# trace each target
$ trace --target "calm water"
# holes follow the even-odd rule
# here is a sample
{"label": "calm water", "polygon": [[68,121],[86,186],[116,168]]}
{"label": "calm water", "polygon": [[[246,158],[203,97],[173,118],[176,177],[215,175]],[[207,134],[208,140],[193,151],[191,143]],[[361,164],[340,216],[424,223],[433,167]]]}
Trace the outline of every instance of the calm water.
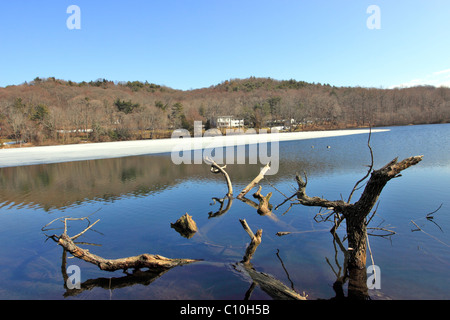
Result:
{"label": "calm water", "polygon": [[[284,205],[270,216],[260,216],[252,206],[235,199],[227,212],[218,215],[219,203],[214,203],[213,197],[222,198],[227,191],[223,178],[210,173],[208,165],[173,165],[169,154],[0,169],[0,299],[243,299],[252,284],[251,279],[234,267],[242,258],[249,240],[238,219],[245,219],[253,230],[263,229],[263,236],[252,262],[257,271],[267,273],[299,292],[307,293],[310,299],[329,299],[337,296],[332,285],[342,273],[344,256],[328,231],[330,223],[318,223],[313,219],[319,209],[297,205],[284,214],[289,205]],[[375,168],[379,168],[397,156],[400,160],[415,155],[425,155],[421,163],[404,171],[402,177],[390,181],[383,191],[377,213],[368,227],[386,227],[397,233],[389,238],[368,237],[374,262],[381,269],[381,289],[368,291],[372,299],[450,299],[450,239],[450,205],[448,201],[450,186],[450,124],[390,128],[389,132],[373,134],[371,142],[375,157]],[[281,165],[277,175],[268,177],[262,183],[262,193],[274,192],[270,202],[275,206],[284,200],[282,193],[290,195],[294,192],[296,172],[308,172],[308,195],[332,199],[347,198],[355,182],[363,176],[370,159],[367,147],[367,135],[352,136],[280,143]],[[78,240],[96,245],[80,245],[105,258],[117,258],[145,253],[152,253],[174,258],[195,258],[203,261],[174,269],[157,276],[146,273],[132,279],[121,272],[103,272],[95,266],[76,259],[63,258],[63,249],[47,238],[41,228],[54,219],[62,216],[83,217],[92,214],[91,221],[100,219],[99,223]],[[236,194],[257,175],[260,165],[231,165],[227,167]],[[189,239],[183,237],[169,226],[186,212],[196,221],[199,232]],[[82,291],[71,291],[64,287],[64,266],[74,264],[81,268]],[[257,285],[249,299],[272,299]],[[68,234],[76,234],[85,224],[73,222]],[[279,237],[274,234],[280,231],[292,231],[289,235]],[[441,207],[431,219],[426,219],[427,214]],[[46,234],[61,234],[63,229],[54,229]],[[344,224],[338,231],[342,238],[345,232]],[[422,231],[417,231],[411,220],[421,227]]]}

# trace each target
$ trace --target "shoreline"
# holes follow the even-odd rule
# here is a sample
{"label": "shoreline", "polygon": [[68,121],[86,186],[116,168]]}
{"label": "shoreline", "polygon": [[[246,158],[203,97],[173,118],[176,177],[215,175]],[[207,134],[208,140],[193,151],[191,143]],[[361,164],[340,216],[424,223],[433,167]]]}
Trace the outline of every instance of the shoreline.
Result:
{"label": "shoreline", "polygon": [[[344,130],[316,131],[310,131],[286,133],[256,134],[244,134],[223,136],[207,137],[185,137],[181,143],[179,139],[168,139],[146,140],[111,142],[80,144],[32,147],[22,148],[0,149],[0,168],[44,164],[79,161],[94,160],[156,154],[170,153],[176,148],[184,151],[208,148],[233,146],[260,143],[264,143],[324,138],[369,133],[370,129],[342,129]],[[383,132],[389,131],[389,129],[372,129],[372,133]]]}

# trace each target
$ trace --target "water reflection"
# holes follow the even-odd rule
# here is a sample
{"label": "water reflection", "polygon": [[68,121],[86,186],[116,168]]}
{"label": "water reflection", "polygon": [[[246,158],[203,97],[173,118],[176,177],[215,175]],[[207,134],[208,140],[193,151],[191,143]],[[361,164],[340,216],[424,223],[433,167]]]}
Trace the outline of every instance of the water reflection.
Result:
{"label": "water reflection", "polygon": [[[101,201],[112,202],[125,196],[131,196],[140,197],[162,191],[185,181],[198,180],[222,182],[215,177],[211,176],[208,164],[187,164],[175,165],[171,160],[170,155],[145,156],[51,164],[3,168],[0,169],[0,207],[16,207],[27,206],[46,210],[59,209],[92,201]],[[278,181],[292,175],[294,170],[306,170],[312,174],[329,170],[331,164],[318,158],[309,158],[305,155],[292,158],[291,153],[282,161],[278,175],[269,177],[274,181]],[[228,164],[227,167],[233,184],[245,183],[259,172],[261,165],[257,164]]]}
{"label": "water reflection", "polygon": [[[276,254],[282,267],[291,283],[291,289],[281,281],[265,272],[261,272],[250,261],[261,241],[262,229],[257,231],[257,236],[251,231],[245,220],[240,220],[244,229],[251,236],[251,243],[247,246],[243,260],[230,264],[237,273],[250,280],[251,284],[249,289],[244,294],[245,299],[249,299],[257,285],[270,297],[277,300],[305,300],[308,295],[297,292],[277,248]],[[176,266],[162,269],[158,266],[155,270],[151,267],[146,271],[141,270],[149,267],[135,267],[133,272],[128,272],[128,267],[123,268],[126,276],[106,278],[102,277],[84,281],[76,288],[68,286],[69,277],[67,273],[67,253],[65,245],[63,250],[61,271],[65,290],[64,297],[75,296],[94,288],[101,288],[109,290],[111,295],[113,290],[141,284],[145,286],[149,285]],[[335,254],[335,261],[339,271],[336,272],[327,257],[326,262],[331,267],[337,278],[333,285],[336,295],[333,299],[370,299],[366,282],[367,276],[365,269],[355,269],[347,268],[349,257],[349,253],[344,247],[340,238],[336,233],[332,231]],[[265,197],[261,195],[261,185],[253,196],[259,200],[259,204],[243,196],[236,198],[253,209],[259,214],[277,220],[271,211],[272,207],[269,202],[271,192]],[[212,198],[220,203],[220,209],[214,213],[209,212],[209,218],[221,216],[231,209],[233,197],[227,194],[224,198]],[[75,219],[69,218],[64,218],[64,235],[66,235],[67,225],[67,220],[88,220],[90,225],[71,239],[75,239],[81,236],[100,220],[91,225],[88,217]],[[338,264],[338,247],[344,255],[344,268]],[[62,220],[58,218],[43,226],[42,231],[49,231],[48,227],[56,220]],[[47,235],[48,239],[58,242],[61,237]],[[266,210],[262,212],[261,207],[262,198],[266,200]],[[345,298],[343,286],[348,281],[348,294]],[[82,254],[79,258],[91,263],[99,264],[91,259],[85,259]],[[79,247],[72,247],[69,252],[82,251]],[[184,237],[188,239],[193,238],[178,231]],[[253,188],[246,190],[250,192],[256,186],[251,184]],[[204,260],[194,259],[193,263]],[[104,261],[102,257],[94,256],[98,259]],[[93,244],[80,242],[85,245],[93,245]],[[118,259],[123,261],[131,258]],[[226,208],[224,202],[228,200]],[[74,241],[73,246],[78,246]],[[254,242],[257,237],[257,242]]]}
{"label": "water reflection", "polygon": [[[63,298],[74,297],[82,294],[86,291],[90,291],[97,288],[108,290],[111,298],[114,290],[117,290],[138,285],[149,286],[156,280],[164,276],[172,268],[164,269],[133,269],[133,271],[123,270],[123,276],[117,277],[99,277],[86,280],[76,286],[69,287],[68,284],[72,281],[67,273],[67,250],[62,247],[61,268],[64,289]],[[241,294],[244,300],[250,300],[255,288],[258,287],[272,299],[277,300],[307,300],[308,294],[296,289],[294,284],[291,279],[288,271],[277,249],[276,256],[280,262],[280,266],[286,274],[291,286],[289,287],[281,281],[273,276],[265,272],[257,271],[262,266],[256,266],[251,263],[245,263],[242,261],[229,263],[229,269],[233,270],[236,276],[243,277],[251,283],[249,288]],[[318,299],[341,300],[347,299],[358,300],[366,300],[371,298],[368,292],[366,269],[347,269],[348,252],[344,247],[341,240],[337,234],[332,234],[332,240],[335,251],[334,262],[338,271],[336,271],[333,265],[327,257],[326,260],[336,277],[333,287],[335,293],[335,297]],[[345,296],[344,287],[346,282],[348,282],[348,289],[347,296]],[[343,255],[343,266],[339,265],[340,254]],[[171,283],[171,287],[177,287],[183,284]],[[77,244],[90,245],[94,245],[89,243],[77,242]]]}
{"label": "water reflection", "polygon": [[[211,180],[207,165],[174,165],[169,156],[149,156],[147,157],[134,157],[76,162],[33,166],[4,168],[0,169],[0,207],[29,206],[48,210],[59,209],[89,201],[103,201],[112,202],[124,196],[132,196],[139,197],[164,190],[181,182],[192,179]],[[235,177],[245,179],[247,175],[252,173],[252,168],[245,167],[236,165],[233,171]],[[254,166],[253,170],[257,170],[257,166]]]}
{"label": "water reflection", "polygon": [[[169,154],[161,155],[132,157],[19,167],[0,168],[0,208],[10,206],[27,206],[41,208],[47,210],[58,209],[94,200],[111,202],[125,196],[143,196],[164,190],[181,182],[198,179],[208,181],[215,180],[209,173],[207,165],[173,164]],[[370,158],[366,145],[368,135],[355,135],[346,137],[284,142],[280,142],[280,168],[276,175],[268,177],[271,182],[290,181],[295,173],[306,171],[311,177],[333,173],[351,172],[355,173],[364,172]],[[392,132],[373,133],[371,142],[375,155],[375,168],[386,163],[396,156],[403,157],[424,154],[425,158],[420,167],[449,165],[450,154],[442,149],[442,145],[448,145],[448,130],[450,125],[435,125],[433,126],[422,126],[391,128]],[[247,159],[245,165],[227,164],[232,182],[238,184],[246,181],[259,172],[261,164],[251,165]],[[396,135],[400,141],[401,149],[397,140]]]}
{"label": "water reflection", "polygon": [[[150,250],[168,257],[187,256],[206,260],[167,273],[155,274],[145,271],[127,274],[104,274],[95,267],[83,269],[84,292],[67,292],[84,298],[99,297],[99,291],[83,296],[91,288],[115,289],[115,294],[125,299],[146,298],[158,299],[183,297],[204,299],[239,298],[269,299],[268,295],[247,276],[232,267],[242,256],[247,239],[242,242],[242,229],[236,226],[237,218],[247,218],[251,225],[264,230],[263,242],[254,258],[254,271],[271,274],[275,278],[288,284],[289,278],[298,292],[307,292],[313,299],[348,298],[360,290],[365,298],[367,275],[346,274],[345,249],[328,231],[317,230],[313,219],[317,212],[299,205],[284,214],[289,204],[275,212],[274,217],[257,215],[257,202],[249,192],[247,202],[225,197],[226,186],[221,176],[212,175],[208,165],[174,165],[168,155],[146,156],[11,168],[0,168],[0,212],[4,249],[0,263],[2,288],[0,295],[8,299],[13,292],[17,298],[60,297],[62,285],[59,265],[62,257],[58,247],[42,243],[42,234],[36,231],[55,216],[89,214],[100,208],[101,232],[86,234],[86,241],[104,244],[93,251],[104,257],[128,256]],[[378,168],[397,156],[401,159],[413,155],[425,154],[423,162],[403,177],[390,184],[381,201],[378,220],[392,224],[398,232],[390,243],[373,238],[371,246],[375,255],[375,263],[383,268],[383,298],[448,298],[448,288],[443,280],[448,272],[448,247],[421,232],[411,232],[411,218],[424,230],[448,244],[448,191],[450,155],[442,146],[448,145],[450,125],[392,128],[392,132],[373,134],[372,141],[375,157],[374,168]],[[262,193],[274,192],[270,202],[275,206],[285,199],[268,182],[287,195],[292,194],[296,173],[307,172],[311,185],[310,194],[339,200],[341,192],[345,198],[356,181],[366,173],[369,158],[366,135],[280,143],[280,171],[264,180]],[[261,165],[227,165],[233,186],[238,193],[257,175]],[[170,229],[170,223],[186,212],[193,215],[201,231],[191,239],[186,239]],[[38,270],[52,271],[52,277],[35,276]],[[274,235],[279,231],[292,231],[291,235],[281,238]],[[424,217],[442,204],[442,208],[430,219]],[[142,283],[146,288],[137,287],[130,290],[117,290],[131,287],[135,283]],[[276,255],[278,248],[285,266]],[[369,296],[376,292],[369,289]]]}

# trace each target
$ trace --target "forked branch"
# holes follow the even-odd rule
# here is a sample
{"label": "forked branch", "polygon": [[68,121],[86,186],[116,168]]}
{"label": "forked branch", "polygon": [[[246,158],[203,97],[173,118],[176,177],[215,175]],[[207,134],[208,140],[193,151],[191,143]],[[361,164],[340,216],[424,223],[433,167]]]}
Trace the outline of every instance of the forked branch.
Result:
{"label": "forked branch", "polygon": [[396,158],[391,161],[379,170],[372,171],[370,177],[360,198],[356,203],[350,203],[342,200],[332,201],[318,197],[309,197],[306,193],[307,179],[303,180],[301,176],[297,174],[296,179],[298,185],[298,189],[295,195],[298,201],[305,206],[314,206],[326,208],[333,211],[336,215],[335,224],[331,231],[334,232],[342,221],[346,219],[347,235],[350,255],[349,256],[349,265],[360,269],[364,268],[366,261],[366,245],[367,229],[366,218],[372,210],[376,203],[384,187],[388,181],[399,176],[402,171],[418,163],[422,160],[423,156],[413,156],[398,162]]}
{"label": "forked branch", "polygon": [[[157,271],[167,270],[176,266],[183,265],[198,261],[199,260],[187,259],[171,259],[163,257],[159,255],[143,254],[136,256],[117,259],[106,259],[91,253],[87,249],[83,249],[76,245],[73,240],[77,238],[83,234],[99,221],[98,219],[94,224],[90,225],[77,235],[72,237],[67,234],[67,222],[75,220],[84,220],[88,218],[64,218],[64,233],[59,236],[53,235],[48,237],[52,239],[73,255],[75,257],[96,265],[102,270],[107,271],[125,270],[132,268],[136,269],[147,268]],[[47,227],[54,222],[61,219],[55,219],[43,228]]]}
{"label": "forked branch", "polygon": [[248,234],[251,240],[251,242],[247,248],[242,262],[245,264],[248,264],[252,258],[258,246],[260,245],[262,237],[262,229],[257,230],[256,234],[253,233],[253,232],[248,225],[245,219],[241,220],[239,220],[244,229]]}

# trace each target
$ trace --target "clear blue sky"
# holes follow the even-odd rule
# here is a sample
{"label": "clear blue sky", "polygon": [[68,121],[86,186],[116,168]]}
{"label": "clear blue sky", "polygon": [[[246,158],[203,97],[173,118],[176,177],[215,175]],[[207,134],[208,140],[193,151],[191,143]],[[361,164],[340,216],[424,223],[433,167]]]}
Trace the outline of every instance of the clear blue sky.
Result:
{"label": "clear blue sky", "polygon": [[[0,2],[0,86],[19,84],[37,77],[51,77],[79,82],[104,78],[115,81],[147,81],[185,90],[211,86],[231,78],[270,77],[277,79],[292,79],[343,86],[387,87],[414,84],[450,85],[450,1],[446,0],[235,0],[145,0],[111,1],[95,0],[15,0]],[[73,4],[81,8],[81,30],[69,30],[65,24],[70,15],[65,11]],[[380,7],[380,29],[368,29],[366,22],[372,14],[366,12],[370,4]]]}

